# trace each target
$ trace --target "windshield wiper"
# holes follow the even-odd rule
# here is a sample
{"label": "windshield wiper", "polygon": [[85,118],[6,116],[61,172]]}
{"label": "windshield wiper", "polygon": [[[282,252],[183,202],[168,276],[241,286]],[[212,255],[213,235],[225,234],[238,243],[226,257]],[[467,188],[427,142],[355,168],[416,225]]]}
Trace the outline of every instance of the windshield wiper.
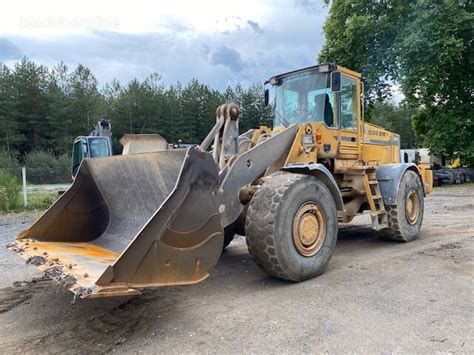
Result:
{"label": "windshield wiper", "polygon": [[276,117],[285,127],[286,128],[291,124],[288,121],[281,117],[273,116]]}

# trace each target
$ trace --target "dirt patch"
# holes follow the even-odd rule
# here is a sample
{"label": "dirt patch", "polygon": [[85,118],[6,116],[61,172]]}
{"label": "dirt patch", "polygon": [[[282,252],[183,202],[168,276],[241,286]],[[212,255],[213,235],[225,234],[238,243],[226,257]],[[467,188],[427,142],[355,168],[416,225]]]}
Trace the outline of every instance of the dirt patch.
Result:
{"label": "dirt patch", "polygon": [[8,249],[12,250],[15,253],[20,254],[26,251],[25,250],[23,247],[19,247],[17,244],[17,242],[13,241],[14,242],[7,243],[5,247]]}
{"label": "dirt patch", "polygon": [[42,265],[46,263],[46,259],[44,257],[40,256],[31,256],[26,260],[26,264],[31,265],[38,266]]}
{"label": "dirt patch", "polygon": [[62,287],[68,288],[75,284],[77,280],[76,279],[76,278],[70,275],[66,274],[62,271],[61,267],[57,266],[55,266],[50,268],[45,271],[45,276],[55,280],[56,281],[60,283]]}
{"label": "dirt patch", "polygon": [[[95,315],[85,317],[81,315],[79,309],[75,309],[75,306],[71,306],[71,313],[76,314],[77,319],[70,323],[65,324],[60,330],[49,332],[45,335],[24,341],[20,341],[15,347],[4,347],[3,350],[9,352],[37,353],[64,352],[65,349],[87,353],[97,353],[101,354],[119,350],[138,333],[142,336],[146,333],[151,319],[150,308],[151,302],[159,297],[156,291],[146,292],[140,297],[129,299],[110,309],[102,312],[98,310]],[[86,306],[92,301],[84,301],[78,308]]]}
{"label": "dirt patch", "polygon": [[461,242],[455,242],[453,243],[446,243],[441,245],[437,247],[429,248],[418,252],[417,255],[432,257],[437,258],[442,260],[451,261],[458,263],[464,261],[468,261],[473,260],[469,253],[467,253],[463,250],[469,247]]}
{"label": "dirt patch", "polygon": [[474,204],[469,204],[465,205],[459,205],[449,206],[448,209],[452,211],[470,211],[474,210]]}
{"label": "dirt patch", "polygon": [[462,247],[462,243],[458,242],[456,243],[451,243],[443,244],[440,246],[434,249],[435,250],[439,252],[442,251],[448,250],[459,249]]}
{"label": "dirt patch", "polygon": [[7,312],[31,299],[35,293],[46,287],[46,286],[52,282],[43,278],[38,278],[28,282],[25,281],[21,282],[16,282],[10,287],[0,289],[0,313]]}
{"label": "dirt patch", "polygon": [[13,292],[11,293],[6,293],[3,295],[5,296],[0,299],[0,313],[3,313],[8,311],[12,309],[33,297],[31,293],[23,294],[18,294],[17,292]]}

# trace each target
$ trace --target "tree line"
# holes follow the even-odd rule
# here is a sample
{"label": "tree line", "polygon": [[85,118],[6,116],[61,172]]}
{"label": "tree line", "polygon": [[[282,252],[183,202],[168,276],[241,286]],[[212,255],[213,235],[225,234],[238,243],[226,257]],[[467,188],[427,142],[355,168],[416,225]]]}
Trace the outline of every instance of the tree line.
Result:
{"label": "tree line", "polygon": [[[241,108],[240,128],[242,132],[263,125],[271,125],[272,117],[271,108],[264,106],[263,88],[259,83],[246,88],[238,84],[221,92],[211,88],[195,79],[184,85],[179,82],[167,87],[161,81],[160,74],[152,73],[142,81],[135,79],[124,85],[115,79],[101,87],[93,74],[87,67],[80,64],[71,71],[63,62],[52,68],[37,64],[25,58],[19,62],[11,69],[0,62],[0,150],[25,160],[26,155],[36,151],[46,151],[58,157],[70,154],[74,138],[80,135],[87,135],[98,120],[104,118],[111,120],[113,131],[113,147],[115,154],[121,151],[119,140],[124,133],[160,134],[170,142],[199,143],[215,123],[215,109],[223,103],[236,102]],[[412,111],[405,106],[397,106],[389,102],[377,102],[373,108],[372,121],[402,135],[402,147],[413,147],[417,142],[410,123]]]}
{"label": "tree line", "polygon": [[[474,162],[473,94],[474,78],[472,74],[474,11],[472,2],[459,0],[417,0],[413,1],[393,0],[323,0],[331,7],[324,25],[325,43],[319,54],[319,62],[334,62],[362,73],[365,86],[365,118],[401,135],[402,148],[427,147],[434,153],[448,158],[459,157],[466,163]],[[79,135],[86,135],[101,117],[112,121],[114,152],[120,152],[118,140],[124,133],[158,133],[171,142],[199,143],[215,122],[215,108],[221,104],[235,101],[241,108],[241,131],[262,125],[271,125],[271,109],[264,106],[263,87],[258,83],[247,88],[237,85],[220,92],[195,79],[185,84],[163,85],[159,74],[153,73],[143,80],[135,79],[125,84],[114,80],[99,88],[98,81],[89,69],[80,64],[71,71],[63,62],[51,69],[24,58],[11,69],[0,63],[0,149],[22,156],[36,150],[46,150],[58,156],[70,153],[73,139]],[[399,85],[406,99],[399,105],[394,105],[390,100],[390,89],[395,84]]]}
{"label": "tree line", "polygon": [[121,147],[117,140],[125,133],[146,134],[158,133],[171,142],[199,143],[205,136],[215,123],[215,109],[223,103],[236,102],[241,108],[240,126],[242,131],[264,124],[271,125],[271,112],[264,104],[263,85],[255,84],[245,88],[238,84],[234,87],[229,87],[223,92],[213,89],[195,79],[186,84],[178,83],[168,86],[163,85],[159,74],[153,73],[143,80],[134,79],[124,85],[117,80],[107,83],[100,89],[96,78],[88,68],[80,64],[71,71],[63,62],[52,68],[41,65],[25,58],[19,62],[11,69],[0,62],[0,149],[22,156],[37,150],[50,152],[57,156],[70,153],[74,138],[80,135],[87,135],[98,120],[102,118],[108,119],[112,122],[114,152],[121,152]]}

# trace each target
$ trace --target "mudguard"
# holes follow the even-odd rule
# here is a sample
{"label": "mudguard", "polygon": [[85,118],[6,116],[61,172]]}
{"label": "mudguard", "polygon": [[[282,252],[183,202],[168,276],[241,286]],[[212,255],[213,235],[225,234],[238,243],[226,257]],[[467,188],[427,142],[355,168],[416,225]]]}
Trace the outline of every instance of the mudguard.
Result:
{"label": "mudguard", "polygon": [[296,173],[299,173],[308,175],[312,175],[318,178],[327,186],[331,193],[333,197],[336,204],[336,209],[339,211],[344,211],[344,205],[341,194],[335,179],[329,170],[322,164],[316,163],[310,164],[293,164],[287,165],[280,170],[285,171]]}
{"label": "mudguard", "polygon": [[[382,195],[384,204],[389,205],[396,205],[397,203],[398,192],[401,180],[404,174],[407,170],[411,170],[415,172],[419,175],[419,171],[415,163],[400,163],[398,164],[387,164],[379,166],[376,171],[376,175],[377,179]],[[423,187],[423,183],[420,178],[422,185]]]}

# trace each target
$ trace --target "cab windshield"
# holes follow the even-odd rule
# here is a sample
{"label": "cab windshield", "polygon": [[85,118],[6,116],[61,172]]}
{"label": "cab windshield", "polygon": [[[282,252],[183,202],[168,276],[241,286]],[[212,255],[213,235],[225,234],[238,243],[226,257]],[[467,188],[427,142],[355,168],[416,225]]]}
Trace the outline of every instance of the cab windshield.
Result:
{"label": "cab windshield", "polygon": [[330,127],[334,127],[334,96],[330,88],[329,73],[319,73],[317,69],[298,73],[282,78],[280,84],[275,86],[274,127],[283,126],[287,126],[294,123],[300,123],[310,121],[319,121],[324,123]]}
{"label": "cab windshield", "polygon": [[110,154],[109,149],[108,138],[88,138],[89,140],[90,152],[90,156],[91,158],[96,157],[102,157],[109,156]]}

